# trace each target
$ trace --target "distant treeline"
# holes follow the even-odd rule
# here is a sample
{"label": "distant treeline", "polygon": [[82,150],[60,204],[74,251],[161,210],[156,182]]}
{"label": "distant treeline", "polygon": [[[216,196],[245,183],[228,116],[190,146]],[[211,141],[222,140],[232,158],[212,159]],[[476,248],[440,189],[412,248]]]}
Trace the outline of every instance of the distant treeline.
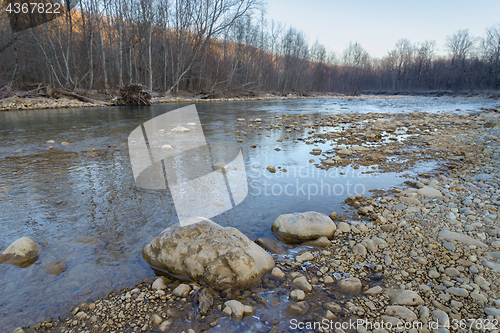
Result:
{"label": "distant treeline", "polygon": [[336,55],[317,42],[310,43],[304,33],[292,27],[287,28],[278,23],[267,21],[261,3],[256,0],[79,0],[75,8],[50,23],[15,34],[10,30],[7,15],[0,15],[0,86],[6,85],[19,86],[26,82],[43,83],[58,87],[107,90],[130,83],[142,84],[153,90],[167,92],[182,90],[211,92],[242,89],[264,91],[335,92],[357,95],[363,90],[452,90],[483,91],[500,89],[500,25],[496,24],[486,30],[484,36],[474,37],[466,30],[458,31],[447,39],[448,56],[437,56],[434,40],[415,45],[405,39],[398,41],[394,49],[381,59],[373,58],[357,43],[351,43],[341,55]]}

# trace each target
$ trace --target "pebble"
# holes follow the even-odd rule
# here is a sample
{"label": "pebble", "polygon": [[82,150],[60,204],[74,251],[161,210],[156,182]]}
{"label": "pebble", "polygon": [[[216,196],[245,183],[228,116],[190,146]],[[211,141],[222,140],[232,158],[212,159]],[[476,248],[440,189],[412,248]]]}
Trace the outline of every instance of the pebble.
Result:
{"label": "pebble", "polygon": [[295,301],[301,301],[305,299],[305,295],[304,291],[303,291],[299,289],[295,289],[297,290],[293,290],[290,294],[290,297]]}
{"label": "pebble", "polygon": [[447,289],[446,292],[453,295],[461,297],[466,297],[470,294],[469,293],[466,289],[463,288],[451,287]]}
{"label": "pebble", "polygon": [[338,282],[338,287],[340,292],[344,294],[349,294],[358,295],[361,291],[362,287],[362,283],[360,279],[358,278],[349,278],[345,279],[342,279],[342,280]]}
{"label": "pebble", "polygon": [[277,267],[274,267],[271,272],[271,276],[272,276],[280,280],[283,280],[285,277],[285,273],[283,273],[281,269]]}
{"label": "pebble", "polygon": [[275,173],[276,172],[276,168],[270,165],[265,168],[271,173]]}
{"label": "pebble", "polygon": [[310,252],[308,251],[301,254],[296,257],[296,262],[300,263],[313,260],[314,259],[314,255]]}
{"label": "pebble", "polygon": [[171,292],[175,296],[182,297],[186,297],[188,296],[190,291],[191,291],[191,286],[190,286],[186,284],[181,284]]}
{"label": "pebble", "polygon": [[152,285],[152,289],[155,290],[163,290],[167,288],[165,284],[164,283],[163,278],[157,278]]}
{"label": "pebble", "polygon": [[312,287],[305,276],[301,276],[296,278],[295,278],[292,283],[294,286],[306,292],[310,292],[312,291]]}
{"label": "pebble", "polygon": [[445,274],[449,276],[450,277],[456,277],[460,276],[460,272],[455,268],[449,267],[451,268],[446,268],[445,270]]}
{"label": "pebble", "polygon": [[488,298],[485,296],[476,291],[474,291],[470,293],[470,297],[475,300],[484,302],[486,305],[488,302]]}
{"label": "pebble", "polygon": [[375,286],[365,291],[364,294],[370,295],[374,295],[379,294],[383,292],[383,288],[379,286]]}
{"label": "pebble", "polygon": [[367,251],[366,247],[361,244],[356,244],[353,248],[353,253],[354,253],[360,256],[365,257],[367,255]]}
{"label": "pebble", "polygon": [[386,309],[386,313],[390,316],[395,316],[400,318],[403,319],[408,322],[415,321],[417,320],[417,315],[412,311],[406,307],[397,305],[393,305],[391,306],[387,306]]}
{"label": "pebble", "polygon": [[389,296],[391,304],[394,305],[408,305],[412,306],[419,305],[424,305],[423,299],[419,296],[417,292],[409,290],[386,289],[385,293]]}
{"label": "pebble", "polygon": [[346,223],[344,222],[340,222],[336,224],[337,229],[336,230],[340,231],[342,233],[347,233],[351,232],[351,227]]}

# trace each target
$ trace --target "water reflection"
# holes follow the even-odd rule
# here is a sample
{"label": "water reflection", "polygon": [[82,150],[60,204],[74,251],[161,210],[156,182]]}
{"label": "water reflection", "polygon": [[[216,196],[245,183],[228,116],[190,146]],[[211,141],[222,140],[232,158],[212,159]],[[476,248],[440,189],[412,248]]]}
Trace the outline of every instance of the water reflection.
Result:
{"label": "water reflection", "polygon": [[[181,105],[164,105],[151,107],[74,109],[0,112],[0,248],[4,249],[17,238],[27,236],[39,243],[46,243],[40,258],[34,265],[23,269],[10,265],[0,265],[0,308],[2,312],[0,326],[7,330],[40,321],[52,315],[59,315],[78,302],[122,286],[129,286],[136,281],[150,276],[152,272],[139,255],[142,247],[166,227],[178,221],[169,191],[142,190],[135,186],[126,145],[128,134],[141,123]],[[269,227],[279,214],[312,210],[328,214],[333,210],[343,212],[339,205],[358,183],[367,190],[401,184],[405,179],[394,173],[361,176],[363,171],[372,171],[369,167],[332,169],[315,177],[301,175],[300,170],[319,171],[308,162],[312,157],[317,164],[320,156],[309,155],[312,148],[331,149],[329,142],[308,146],[296,139],[307,134],[303,132],[287,133],[281,130],[250,131],[241,144],[249,179],[249,195],[240,205],[213,219],[217,223],[238,228],[252,239],[263,236],[272,238]],[[418,110],[433,112],[441,110],[469,109],[478,110],[481,106],[494,107],[494,101],[467,99],[442,99],[411,98],[391,100],[301,100],[250,102],[204,103],[197,107],[208,143],[224,141],[236,142],[235,130],[248,131],[245,123],[237,123],[236,118],[263,118],[262,128],[282,114],[308,114],[312,120],[326,112],[398,112]],[[40,268],[54,260],[64,260],[67,264],[66,272],[57,276],[45,274]],[[264,169],[268,164],[278,168],[277,174],[270,174]],[[432,164],[420,165],[421,171],[433,168]],[[61,146],[62,141],[70,142],[68,146]]]}

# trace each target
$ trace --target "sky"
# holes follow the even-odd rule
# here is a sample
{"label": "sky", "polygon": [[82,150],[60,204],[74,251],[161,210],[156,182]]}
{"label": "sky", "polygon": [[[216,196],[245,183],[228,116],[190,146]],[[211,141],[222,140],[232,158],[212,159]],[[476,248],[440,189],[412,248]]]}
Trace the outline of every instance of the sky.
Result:
{"label": "sky", "polygon": [[268,0],[266,8],[268,21],[274,20],[296,28],[303,31],[308,37],[311,45],[317,40],[329,50],[334,51],[339,57],[350,42],[359,42],[364,49],[371,55],[379,58],[387,55],[389,50],[392,50],[399,39],[406,38],[413,44],[423,42],[427,40],[435,40],[437,44],[437,54],[444,55],[448,53],[445,47],[446,37],[461,29],[468,29],[473,36],[483,36],[486,28],[500,22],[500,0],[492,1],[478,0],[474,1],[454,0],[420,0],[416,1],[400,0],[347,0],[343,1],[331,0]]}

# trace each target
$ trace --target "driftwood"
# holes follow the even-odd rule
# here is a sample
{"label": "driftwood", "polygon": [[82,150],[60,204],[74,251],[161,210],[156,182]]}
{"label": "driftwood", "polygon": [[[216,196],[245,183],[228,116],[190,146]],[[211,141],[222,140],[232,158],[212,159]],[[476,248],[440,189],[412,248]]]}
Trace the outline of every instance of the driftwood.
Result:
{"label": "driftwood", "polygon": [[59,89],[55,91],[54,94],[58,95],[69,96],[67,97],[72,97],[83,102],[90,103],[98,104],[101,103],[101,102],[82,96],[68,90],[63,89]]}
{"label": "driftwood", "polygon": [[83,102],[97,104],[103,103],[101,101],[95,100],[78,94],[72,91],[65,88],[55,88],[49,85],[47,86],[43,86],[40,84],[25,84],[17,88],[21,90],[21,91],[13,89],[9,86],[6,86],[0,89],[0,98],[6,98],[11,96],[23,98],[34,98],[39,97],[54,98],[58,98],[64,96],[73,98]]}
{"label": "driftwood", "polygon": [[119,88],[119,97],[116,102],[116,105],[123,106],[147,106],[151,105],[151,95],[147,89],[147,88],[139,84],[130,84]]}

